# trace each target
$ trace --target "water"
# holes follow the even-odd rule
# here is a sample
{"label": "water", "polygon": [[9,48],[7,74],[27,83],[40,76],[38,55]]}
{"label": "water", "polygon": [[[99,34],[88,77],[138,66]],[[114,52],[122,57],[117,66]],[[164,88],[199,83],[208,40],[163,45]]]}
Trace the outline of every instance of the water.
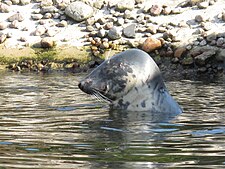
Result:
{"label": "water", "polygon": [[183,107],[185,112],[175,117],[167,114],[153,114],[146,112],[117,112],[109,111],[107,105],[81,92],[77,87],[78,80],[83,77],[67,73],[47,74],[41,74],[29,73],[25,74],[15,73],[0,73],[0,168],[114,168],[118,169],[147,168],[225,168],[225,106],[224,102],[225,98],[225,85],[223,80],[209,83],[198,81],[174,81],[166,83],[171,93]]}

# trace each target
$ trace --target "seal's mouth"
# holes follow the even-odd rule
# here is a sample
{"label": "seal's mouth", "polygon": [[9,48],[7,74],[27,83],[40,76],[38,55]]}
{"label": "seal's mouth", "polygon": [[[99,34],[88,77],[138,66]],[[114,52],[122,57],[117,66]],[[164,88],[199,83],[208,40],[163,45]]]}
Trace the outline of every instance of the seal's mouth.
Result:
{"label": "seal's mouth", "polygon": [[98,89],[97,87],[92,87],[94,86],[91,80],[85,79],[87,80],[81,81],[78,85],[78,87],[84,92],[88,94],[93,95],[97,98],[101,100],[103,100],[111,103],[112,102],[114,101],[112,100],[108,97],[107,96],[108,86],[106,84],[102,84],[98,85]]}

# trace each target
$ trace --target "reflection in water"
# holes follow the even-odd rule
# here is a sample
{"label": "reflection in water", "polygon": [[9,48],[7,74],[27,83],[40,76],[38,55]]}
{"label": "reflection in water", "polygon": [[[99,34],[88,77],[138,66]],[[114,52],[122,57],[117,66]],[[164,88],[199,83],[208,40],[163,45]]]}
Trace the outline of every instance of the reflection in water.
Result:
{"label": "reflection in water", "polygon": [[7,168],[13,167],[18,168],[128,168],[174,168],[183,167],[202,168],[206,167],[213,168],[225,168],[225,122],[225,108],[224,101],[225,86],[223,81],[215,83],[208,83],[187,81],[173,82],[167,82],[168,88],[184,109],[184,113],[179,115],[169,114],[156,114],[148,112],[127,112],[109,111],[107,105],[81,92],[77,87],[78,80],[82,77],[64,73],[50,74],[30,74],[0,73],[0,166]]}

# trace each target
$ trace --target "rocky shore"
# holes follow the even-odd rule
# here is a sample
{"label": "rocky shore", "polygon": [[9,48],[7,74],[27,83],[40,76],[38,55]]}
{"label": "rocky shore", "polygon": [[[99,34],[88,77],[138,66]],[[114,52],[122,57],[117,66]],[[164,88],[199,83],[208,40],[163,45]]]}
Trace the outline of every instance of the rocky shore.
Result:
{"label": "rocky shore", "polygon": [[[19,71],[25,69],[37,71],[45,71],[56,67],[72,69],[77,72],[93,67],[100,63],[102,59],[106,58],[112,55],[114,50],[120,51],[126,48],[140,48],[149,53],[153,57],[160,67],[165,73],[171,72],[178,72],[182,75],[208,74],[213,75],[223,72],[225,56],[225,0],[169,0],[165,1],[161,0],[116,0],[112,1],[108,0],[41,0],[5,0],[0,2],[0,41],[1,49],[6,52],[0,52],[0,59],[2,63],[8,64],[8,68]],[[7,59],[9,50],[19,50],[11,55],[11,59]],[[80,62],[78,55],[86,55],[86,58]],[[20,52],[25,48],[30,48],[31,52]],[[21,56],[21,59],[14,59],[17,55]],[[65,56],[71,55],[67,61]],[[71,50],[71,47],[76,47],[76,50]],[[71,53],[62,52],[67,50]],[[61,55],[64,59],[60,59]]]}

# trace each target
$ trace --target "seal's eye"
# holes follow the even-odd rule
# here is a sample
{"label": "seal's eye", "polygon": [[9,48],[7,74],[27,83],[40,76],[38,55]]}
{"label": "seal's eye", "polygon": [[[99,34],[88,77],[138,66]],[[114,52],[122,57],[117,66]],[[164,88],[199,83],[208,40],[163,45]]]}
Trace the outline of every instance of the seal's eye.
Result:
{"label": "seal's eye", "polygon": [[99,87],[99,88],[102,93],[106,93],[108,90],[108,85],[105,83],[101,83]]}

